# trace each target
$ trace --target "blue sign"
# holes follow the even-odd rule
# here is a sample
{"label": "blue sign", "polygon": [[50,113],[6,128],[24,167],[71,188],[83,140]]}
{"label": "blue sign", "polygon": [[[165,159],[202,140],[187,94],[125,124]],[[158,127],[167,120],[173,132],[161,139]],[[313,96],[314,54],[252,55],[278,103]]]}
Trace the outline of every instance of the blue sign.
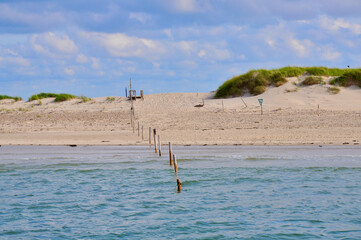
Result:
{"label": "blue sign", "polygon": [[258,99],[260,105],[262,106],[263,102],[263,99]]}

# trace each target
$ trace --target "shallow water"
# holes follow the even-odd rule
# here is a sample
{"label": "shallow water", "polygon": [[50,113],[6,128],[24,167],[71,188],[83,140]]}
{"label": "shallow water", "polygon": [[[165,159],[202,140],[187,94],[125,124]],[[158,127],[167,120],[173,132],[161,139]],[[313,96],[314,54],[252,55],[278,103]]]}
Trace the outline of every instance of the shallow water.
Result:
{"label": "shallow water", "polygon": [[[173,147],[178,159],[179,175],[175,175],[168,162],[168,155],[163,148],[164,156],[159,158],[150,147],[46,147],[2,146],[0,150],[0,239],[361,239],[361,147],[248,147],[242,146],[194,147]],[[182,193],[176,193],[176,177],[182,179]]]}

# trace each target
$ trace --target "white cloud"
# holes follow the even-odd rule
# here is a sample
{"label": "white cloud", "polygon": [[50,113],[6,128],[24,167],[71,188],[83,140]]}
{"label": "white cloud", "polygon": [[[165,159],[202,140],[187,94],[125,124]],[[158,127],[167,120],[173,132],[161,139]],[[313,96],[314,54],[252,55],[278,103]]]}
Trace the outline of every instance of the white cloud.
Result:
{"label": "white cloud", "polygon": [[198,54],[199,57],[204,57],[206,54],[207,53],[203,50],[200,50]]}
{"label": "white cloud", "polygon": [[195,12],[199,11],[199,7],[197,4],[196,0],[174,0],[170,2],[173,3],[173,6],[172,6],[175,11],[182,12]]}
{"label": "white cloud", "polygon": [[91,59],[92,63],[92,67],[95,69],[98,69],[100,66],[100,60],[97,58],[92,57]]}
{"label": "white cloud", "polygon": [[163,30],[164,35],[165,34],[170,38],[172,38],[173,37],[172,32],[172,30],[170,29],[167,29]]}
{"label": "white cloud", "polygon": [[31,44],[33,49],[37,52],[41,54],[43,54],[55,57],[56,56],[67,54],[72,54],[76,53],[78,49],[73,40],[72,40],[66,35],[58,36],[51,32],[43,34],[34,34],[31,38]]}
{"label": "white cloud", "polygon": [[31,64],[29,60],[19,55],[15,56],[8,56],[0,57],[0,64],[3,65],[8,66],[25,67],[29,67]]}
{"label": "white cloud", "polygon": [[125,34],[119,33],[108,34],[106,33],[89,33],[83,32],[80,36],[100,46],[105,48],[108,53],[112,56],[117,57],[137,57],[151,59],[158,58],[165,53],[163,46],[160,42],[153,40],[148,39],[129,36]]}
{"label": "white cloud", "polygon": [[324,46],[319,49],[322,59],[329,61],[335,61],[340,59],[342,55],[341,54],[341,53],[337,51],[332,47],[328,45],[329,46]]}
{"label": "white cloud", "polygon": [[83,64],[88,62],[88,58],[83,54],[78,54],[76,59],[77,63],[79,63]]}
{"label": "white cloud", "polygon": [[286,41],[291,49],[298,54],[298,56],[302,57],[306,57],[309,55],[311,48],[313,45],[313,43],[309,40],[299,40],[295,38],[291,37]]}
{"label": "white cloud", "polygon": [[243,54],[240,54],[238,57],[238,59],[243,60],[247,59],[245,58],[247,57]]}
{"label": "white cloud", "polygon": [[64,73],[71,76],[75,74],[75,71],[73,69],[69,68],[65,68],[64,71]]}
{"label": "white cloud", "polygon": [[225,60],[231,58],[231,54],[229,50],[225,47],[223,42],[219,43],[209,44],[211,43],[202,44],[203,48],[198,54],[199,57],[202,57],[209,61],[220,60]]}
{"label": "white cloud", "polygon": [[326,16],[322,16],[319,21],[320,21],[320,26],[328,30],[337,32],[338,31],[341,29],[346,29],[350,31],[354,34],[356,35],[360,35],[361,33],[361,24],[352,23],[348,22],[342,18],[333,19]]}
{"label": "white cloud", "polygon": [[160,63],[156,62],[153,62],[152,64],[154,69],[159,70],[160,68]]}
{"label": "white cloud", "polygon": [[297,20],[298,23],[304,24],[308,24],[311,22],[308,20]]}
{"label": "white cloud", "polygon": [[133,19],[138,21],[142,23],[143,24],[144,24],[151,20],[151,15],[145,13],[137,12],[131,12],[129,15],[129,19]]}

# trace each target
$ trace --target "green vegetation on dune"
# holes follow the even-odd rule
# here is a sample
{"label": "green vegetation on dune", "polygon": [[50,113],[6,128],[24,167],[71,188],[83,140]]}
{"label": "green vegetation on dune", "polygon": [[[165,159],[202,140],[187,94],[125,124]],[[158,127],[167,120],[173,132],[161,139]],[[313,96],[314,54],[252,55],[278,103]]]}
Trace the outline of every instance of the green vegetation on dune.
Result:
{"label": "green vegetation on dune", "polygon": [[325,83],[320,76],[308,76],[310,77],[306,77],[305,80],[303,80],[301,84],[307,86],[318,84],[325,84]]}
{"label": "green vegetation on dune", "polygon": [[[33,95],[27,100],[30,101],[39,100],[45,98],[55,98],[54,101],[55,102],[61,102],[77,98],[80,98],[78,97],[74,95],[62,93],[61,94],[49,93],[41,93],[39,94]],[[82,96],[81,99],[84,101],[85,96]]]}
{"label": "green vegetation on dune", "polygon": [[334,79],[329,84],[336,85],[347,87],[354,85],[355,85],[361,88],[361,69],[350,69],[350,70],[344,73],[338,77]]}
{"label": "green vegetation on dune", "polygon": [[14,96],[16,97],[5,95],[0,95],[0,100],[9,99],[13,99],[11,100],[19,101],[23,99],[20,97]]}
{"label": "green vegetation on dune", "polygon": [[60,94],[59,94],[56,96],[54,101],[57,102],[61,102],[69,100],[76,98],[77,98],[79,97],[69,94],[62,93]]}
{"label": "green vegetation on dune", "polygon": [[[287,82],[286,77],[297,77],[303,75],[310,75],[310,78],[306,79],[307,81],[302,83],[303,85],[322,84],[324,83],[319,76],[335,76],[336,78],[330,82],[331,84],[345,86],[356,85],[361,87],[361,69],[344,69],[321,67],[296,67],[289,66],[278,69],[266,70],[264,69],[252,70],[244,74],[232,78],[223,83],[217,90],[215,96],[216,98],[233,97],[241,96],[248,92],[254,95],[259,95],[266,91],[267,87],[272,85],[278,87]],[[311,77],[312,76],[318,76],[316,77]]]}
{"label": "green vegetation on dune", "polygon": [[39,100],[45,98],[55,98],[59,95],[58,94],[52,93],[41,93],[33,95],[27,100],[30,101]]}

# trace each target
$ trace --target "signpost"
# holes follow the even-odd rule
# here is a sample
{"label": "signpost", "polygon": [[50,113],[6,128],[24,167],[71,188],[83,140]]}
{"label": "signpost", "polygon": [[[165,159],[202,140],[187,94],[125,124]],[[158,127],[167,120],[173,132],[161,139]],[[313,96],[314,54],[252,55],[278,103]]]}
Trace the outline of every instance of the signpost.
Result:
{"label": "signpost", "polygon": [[262,107],[263,103],[263,99],[258,99],[258,101],[261,107],[261,115],[263,115],[263,105]]}

